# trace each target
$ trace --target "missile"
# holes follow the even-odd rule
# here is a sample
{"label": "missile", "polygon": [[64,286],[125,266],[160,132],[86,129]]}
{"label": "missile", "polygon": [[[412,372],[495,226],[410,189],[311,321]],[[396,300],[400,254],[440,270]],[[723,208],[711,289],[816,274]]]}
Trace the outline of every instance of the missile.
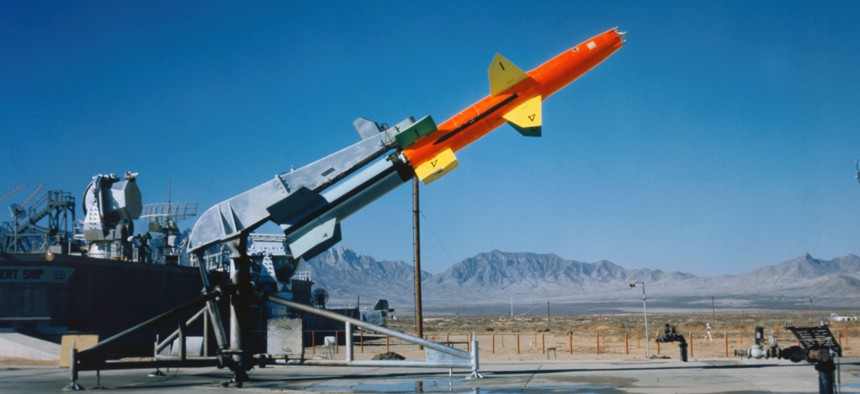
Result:
{"label": "missile", "polygon": [[454,153],[484,136],[506,122],[510,124],[524,136],[540,136],[542,123],[541,106],[542,101],[599,64],[622,46],[625,33],[614,28],[565,51],[529,72],[524,72],[500,54],[496,54],[489,67],[490,95],[482,99],[439,125],[434,132],[418,139],[410,146],[403,148],[403,157],[413,168],[417,177],[427,185],[457,167],[458,163]]}
{"label": "missile", "polygon": [[457,167],[455,153],[506,122],[525,136],[540,136],[542,123],[541,102],[604,60],[622,46],[624,34],[612,29],[564,52],[527,73],[497,53],[489,67],[490,95],[437,126],[429,115],[417,121],[411,117],[390,128],[362,118],[352,123],[361,137],[361,141],[298,169],[276,175],[272,179],[209,208],[197,221],[189,236],[188,249],[200,267],[204,285],[209,292],[206,251],[211,246],[229,242],[231,250],[231,286],[226,287],[231,302],[230,343],[226,344],[223,323],[217,316],[218,307],[209,300],[219,348],[242,349],[233,354],[234,381],[245,381],[249,353],[243,343],[250,334],[246,323],[251,297],[250,264],[246,249],[249,234],[269,220],[280,227],[291,255],[298,262],[312,258],[342,240],[340,222],[360,209],[417,176],[425,184],[430,183]]}
{"label": "missile", "polygon": [[362,117],[352,123],[361,137],[361,141],[300,168],[276,175],[272,179],[209,208],[197,221],[189,237],[189,250],[202,258],[204,249],[216,244],[241,239],[268,221],[280,225],[293,258],[308,260],[341,240],[340,222],[367,205],[416,176],[427,185],[458,166],[454,153],[506,122],[526,136],[539,136],[541,131],[541,101],[597,65],[622,46],[624,34],[612,29],[564,52],[528,73],[524,72],[500,55],[496,55],[489,68],[490,95],[438,126],[429,115],[417,120],[411,117],[391,127],[383,126]]}

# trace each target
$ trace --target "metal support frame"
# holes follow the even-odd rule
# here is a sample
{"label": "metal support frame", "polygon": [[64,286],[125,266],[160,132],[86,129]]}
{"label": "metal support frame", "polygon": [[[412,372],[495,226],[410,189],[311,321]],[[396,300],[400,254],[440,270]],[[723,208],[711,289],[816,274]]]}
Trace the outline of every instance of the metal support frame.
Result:
{"label": "metal support frame", "polygon": [[229,351],[232,355],[232,363],[229,365],[234,374],[233,379],[228,383],[234,383],[239,387],[249,380],[247,372],[252,367],[251,356],[248,350],[250,335],[250,302],[251,298],[250,269],[250,260],[247,254],[247,235],[244,234],[231,242],[231,264],[230,283],[234,290],[230,295],[230,344]]}
{"label": "metal support frame", "polygon": [[[186,330],[187,326],[193,325],[196,321],[202,317],[202,322],[204,326],[204,338],[208,337],[207,328],[208,310],[205,306],[185,322],[180,321],[179,328],[162,341],[156,341],[154,348],[154,355],[156,359],[172,358],[172,356],[170,357],[159,355],[166,347],[170,345],[179,337],[180,355],[180,359],[184,361],[187,357],[185,348]],[[203,344],[204,356],[208,356],[208,341],[205,338]]]}
{"label": "metal support frame", "polygon": [[637,281],[629,284],[630,288],[635,288],[639,284],[641,284],[642,290],[643,313],[644,317],[644,324],[646,344],[646,359],[650,357],[650,353],[649,344],[650,340],[649,336],[647,314],[647,300],[644,281]]}
{"label": "metal support frame", "polygon": [[[50,190],[29,207],[22,207],[21,216],[14,216],[11,221],[3,222],[0,237],[0,252],[11,253],[43,253],[49,251],[52,245],[60,246],[62,250],[69,250],[72,236],[71,227],[75,221],[75,199],[70,193],[57,190]],[[38,224],[44,220],[48,221],[43,225]]]}
{"label": "metal support frame", "polygon": [[[88,349],[78,351],[73,344],[70,357],[70,383],[63,389],[67,391],[84,389],[77,383],[80,371],[94,371],[120,369],[173,367],[196,367],[222,365],[221,360],[215,357],[201,357],[190,359],[184,356],[185,350],[180,351],[184,355],[178,359],[165,359],[156,357],[153,361],[111,361],[107,360],[108,351],[112,350],[112,346],[121,341],[157,324],[167,321],[175,321],[179,317],[189,313],[196,308],[203,308],[190,319],[190,323],[180,320],[179,329],[169,337],[180,337],[184,343],[186,326],[203,315],[209,315],[207,303],[221,296],[221,292],[216,289],[169,311],[161,314],[102,341]],[[159,343],[154,347],[158,349]]]}
{"label": "metal support frame", "polygon": [[[274,296],[269,296],[268,300],[294,309],[313,314],[344,323],[347,334],[346,340],[347,345],[346,356],[344,360],[304,360],[302,364],[311,365],[342,366],[408,367],[463,368],[469,368],[471,372],[468,378],[484,378],[479,372],[478,341],[473,338],[470,351],[465,351],[451,347],[384,327],[365,322],[330,311],[313,307],[287,300]],[[353,327],[359,327],[382,334],[397,338],[426,348],[426,357],[424,361],[416,360],[354,360],[352,349],[352,333]]]}

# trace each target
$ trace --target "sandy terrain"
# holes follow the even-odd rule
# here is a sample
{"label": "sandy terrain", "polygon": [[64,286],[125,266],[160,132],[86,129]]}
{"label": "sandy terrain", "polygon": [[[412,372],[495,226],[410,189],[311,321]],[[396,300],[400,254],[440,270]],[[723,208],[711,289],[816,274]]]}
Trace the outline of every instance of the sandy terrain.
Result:
{"label": "sandy terrain", "polygon": [[[592,315],[569,317],[486,317],[424,318],[424,335],[430,339],[439,342],[449,342],[457,348],[468,350],[468,340],[473,334],[478,339],[481,361],[537,360],[542,359],[615,359],[620,358],[643,359],[646,355],[643,315]],[[784,328],[784,324],[793,324],[798,327],[816,326],[821,321],[807,314],[795,312],[779,313],[693,314],[648,314],[650,338],[648,350],[651,357],[680,358],[678,343],[655,343],[655,337],[662,334],[664,322],[675,325],[678,333],[684,335],[688,344],[688,358],[710,358],[735,357],[735,350],[747,350],[754,342],[754,327],[759,326],[765,328],[765,344],[773,331],[782,349],[797,343],[793,334]],[[366,335],[363,342],[357,337],[355,359],[368,359],[379,353],[392,351],[411,359],[424,359],[423,351],[416,346],[393,339]],[[859,356],[860,350],[852,342],[860,342],[860,322],[833,322],[830,329],[841,343],[844,357]],[[340,346],[336,349],[306,348],[306,357],[343,358],[343,350]],[[408,333],[415,333],[414,319],[401,319],[389,323],[390,327]],[[706,338],[706,324],[710,322],[711,341]]]}

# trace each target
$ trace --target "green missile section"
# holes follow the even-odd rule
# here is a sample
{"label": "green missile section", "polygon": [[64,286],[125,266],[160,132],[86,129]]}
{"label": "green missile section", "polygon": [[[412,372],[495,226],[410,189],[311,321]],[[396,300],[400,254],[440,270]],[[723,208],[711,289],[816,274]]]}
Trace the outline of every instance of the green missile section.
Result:
{"label": "green missile section", "polygon": [[419,139],[436,131],[437,127],[431,116],[427,115],[414,123],[409,127],[395,135],[395,142],[403,149],[405,149],[412,145]]}

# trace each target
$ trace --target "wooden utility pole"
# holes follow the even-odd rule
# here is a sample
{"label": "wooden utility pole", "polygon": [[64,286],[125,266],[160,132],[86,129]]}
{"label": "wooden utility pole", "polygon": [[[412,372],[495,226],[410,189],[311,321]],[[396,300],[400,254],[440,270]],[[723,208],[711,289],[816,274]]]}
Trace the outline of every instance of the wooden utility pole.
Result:
{"label": "wooden utility pole", "polygon": [[549,328],[551,324],[551,319],[550,306],[550,302],[551,301],[547,300],[547,327]]}
{"label": "wooden utility pole", "polygon": [[716,324],[715,315],[715,298],[716,297],[712,296],[712,322],[713,320]]}
{"label": "wooden utility pole", "polygon": [[422,309],[421,286],[420,248],[419,203],[419,181],[417,177],[413,177],[413,237],[414,255],[415,285],[415,314],[417,336],[423,338],[423,320]]}

